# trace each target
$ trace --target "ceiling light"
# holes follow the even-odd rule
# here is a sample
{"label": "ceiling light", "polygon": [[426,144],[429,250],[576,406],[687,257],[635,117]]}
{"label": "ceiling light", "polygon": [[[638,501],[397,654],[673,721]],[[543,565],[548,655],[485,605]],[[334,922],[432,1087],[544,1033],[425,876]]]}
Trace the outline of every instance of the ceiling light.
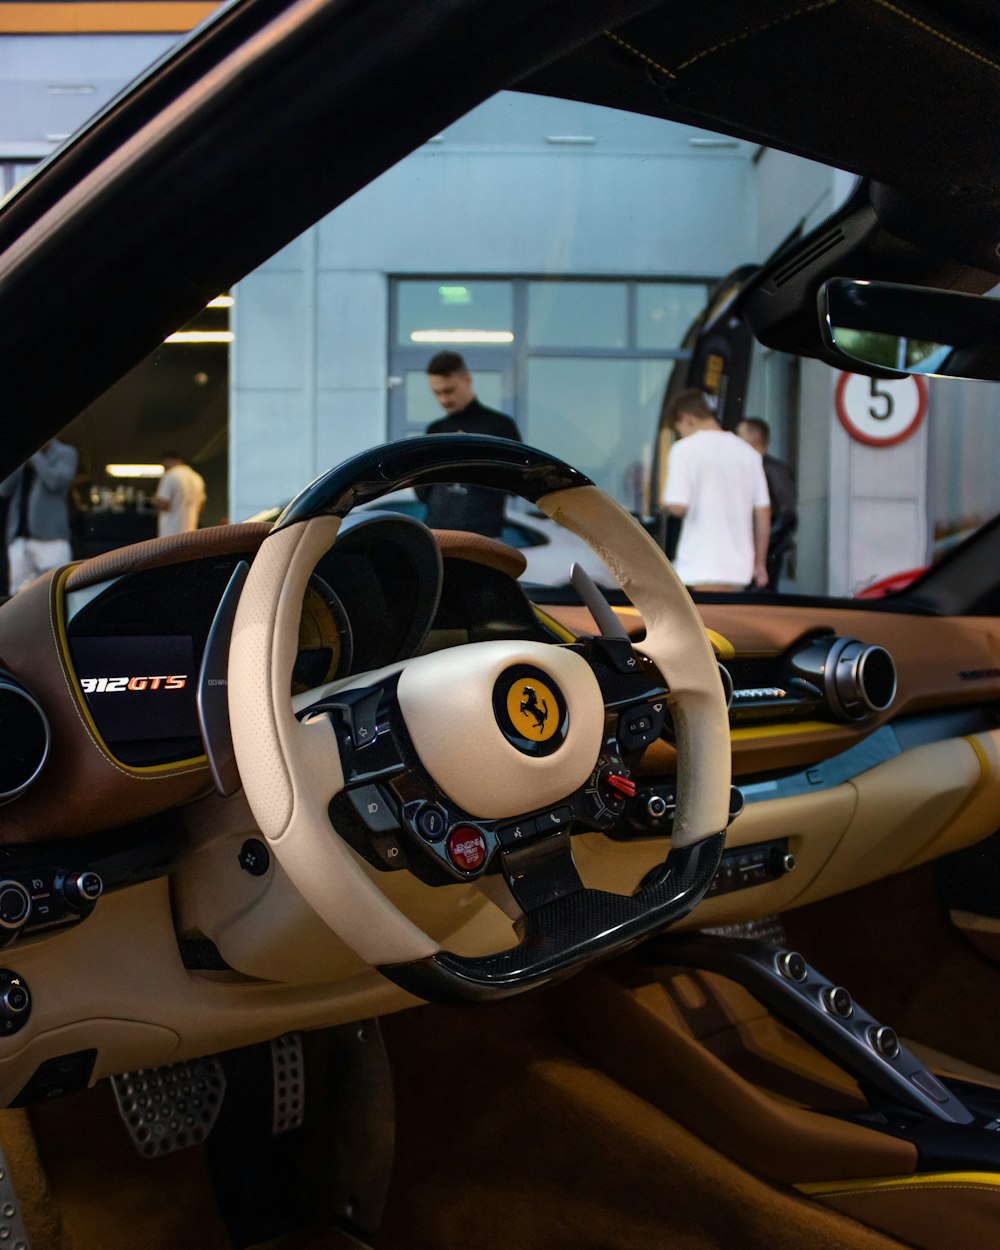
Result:
{"label": "ceiling light", "polygon": [[596,137],[591,135],[575,135],[569,134],[563,135],[558,134],[546,136],[546,142],[550,144],[561,145],[567,145],[588,146],[596,144]]}
{"label": "ceiling light", "polygon": [[691,146],[703,148],[726,149],[734,149],[739,146],[739,142],[734,139],[725,138],[699,137],[690,137],[688,141]]}
{"label": "ceiling light", "polygon": [[179,331],[167,337],[163,342],[170,343],[190,344],[199,343],[231,343],[235,337],[233,331]]}
{"label": "ceiling light", "polygon": [[221,295],[213,299],[205,306],[208,308],[225,308],[232,307],[234,303],[234,297],[226,295]]}
{"label": "ceiling light", "polygon": [[415,343],[474,343],[505,344],[514,342],[513,332],[503,331],[459,330],[432,330],[411,331],[410,340]]}
{"label": "ceiling light", "polygon": [[105,471],[107,476],[113,478],[158,478],[163,476],[165,467],[161,464],[117,464],[105,464]]}

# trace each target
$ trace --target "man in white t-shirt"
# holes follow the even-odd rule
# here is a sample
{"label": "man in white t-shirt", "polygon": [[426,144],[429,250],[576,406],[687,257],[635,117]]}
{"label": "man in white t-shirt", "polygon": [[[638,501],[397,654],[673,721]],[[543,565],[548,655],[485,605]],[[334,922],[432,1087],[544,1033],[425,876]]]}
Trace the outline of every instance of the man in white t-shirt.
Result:
{"label": "man in white t-shirt", "polygon": [[664,421],[679,437],[670,449],[667,479],[662,502],[666,512],[684,519],[673,567],[688,588],[705,590],[731,590],[767,586],[766,557],[770,531],[770,506],[767,482],[760,454],[733,433],[723,430],[701,391],[688,388],[670,399]]}
{"label": "man in white t-shirt", "polygon": [[152,501],[155,508],[159,511],[158,524],[158,536],[164,536],[178,534],[197,529],[200,515],[206,498],[204,478],[184,462],[183,458],[173,452],[167,452],[160,457],[165,470]]}

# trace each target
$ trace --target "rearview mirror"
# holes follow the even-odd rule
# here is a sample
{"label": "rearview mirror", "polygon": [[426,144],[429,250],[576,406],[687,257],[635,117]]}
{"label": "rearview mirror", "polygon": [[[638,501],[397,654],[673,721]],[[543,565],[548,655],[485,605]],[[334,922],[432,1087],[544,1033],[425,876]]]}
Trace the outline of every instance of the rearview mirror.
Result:
{"label": "rearview mirror", "polygon": [[823,284],[819,292],[819,315],[824,342],[847,359],[846,368],[855,361],[883,373],[915,374],[1000,381],[1000,299],[901,284],[833,278]]}

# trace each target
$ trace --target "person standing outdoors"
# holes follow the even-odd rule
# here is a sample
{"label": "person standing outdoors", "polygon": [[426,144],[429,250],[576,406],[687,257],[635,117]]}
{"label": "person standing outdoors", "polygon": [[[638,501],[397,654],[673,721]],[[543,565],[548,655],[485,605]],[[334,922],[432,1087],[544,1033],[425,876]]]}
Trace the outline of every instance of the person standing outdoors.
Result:
{"label": "person standing outdoors", "polygon": [[768,584],[773,591],[777,591],[784,561],[793,544],[797,523],[797,491],[791,468],[783,461],[769,454],[770,428],[768,422],[758,417],[748,417],[738,423],[736,433],[762,456],[771,504],[771,524],[767,560]]}
{"label": "person standing outdoors", "polygon": [[721,428],[702,391],[687,388],[669,400],[664,420],[679,438],[670,449],[667,478],[662,501],[665,511],[684,520],[673,567],[690,589],[733,590],[767,586],[766,558],[770,528],[770,507],[767,483],[760,455],[734,434]]}
{"label": "person standing outdoors", "polygon": [[[487,435],[522,441],[517,425],[511,417],[481,404],[475,394],[472,377],[462,356],[452,350],[435,354],[426,367],[430,389],[446,414],[428,426],[427,434],[456,433]],[[500,538],[504,516],[504,492],[455,482],[418,489],[418,495],[427,505],[426,524],[432,528],[472,531],[491,537]]]}
{"label": "person standing outdoors", "polygon": [[72,559],[68,505],[68,493],[77,469],[78,451],[73,447],[53,438],[4,481],[0,484],[0,495],[9,499],[6,533],[7,537],[10,593],[14,593],[43,573],[67,563]]}
{"label": "person standing outdoors", "polygon": [[158,511],[158,536],[174,535],[197,529],[200,515],[206,501],[205,480],[175,452],[169,450],[160,457],[165,470],[152,501],[153,505]]}

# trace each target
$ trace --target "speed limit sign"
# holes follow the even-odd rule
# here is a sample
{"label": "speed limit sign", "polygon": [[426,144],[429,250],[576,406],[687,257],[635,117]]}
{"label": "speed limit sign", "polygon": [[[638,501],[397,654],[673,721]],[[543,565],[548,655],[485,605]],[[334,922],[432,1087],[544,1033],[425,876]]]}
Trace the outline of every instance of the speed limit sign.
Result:
{"label": "speed limit sign", "polygon": [[835,396],[836,413],[841,423],[854,439],[869,445],[884,447],[900,443],[912,435],[924,419],[927,403],[927,385],[923,378],[915,376],[896,379],[881,379],[848,373],[842,373],[837,384]]}

